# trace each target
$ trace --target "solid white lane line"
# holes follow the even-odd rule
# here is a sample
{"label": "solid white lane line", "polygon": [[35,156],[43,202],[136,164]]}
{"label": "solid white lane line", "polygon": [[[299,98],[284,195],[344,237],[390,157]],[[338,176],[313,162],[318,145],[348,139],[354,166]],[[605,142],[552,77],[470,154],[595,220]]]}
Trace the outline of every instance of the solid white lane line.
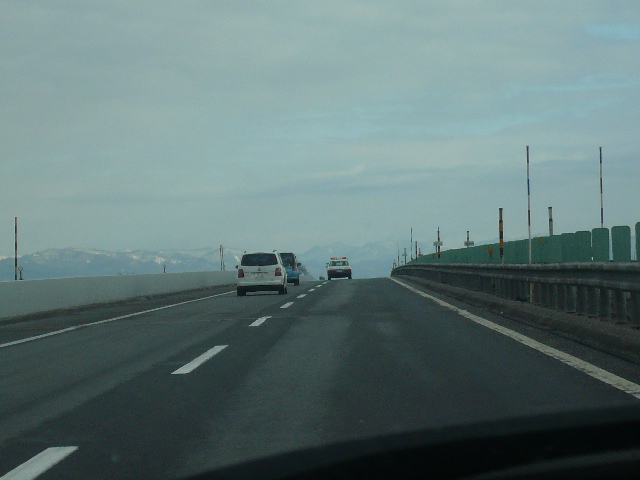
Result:
{"label": "solid white lane line", "polygon": [[52,332],[22,339],[2,344],[0,344],[0,348],[4,348],[23,343],[34,341],[43,338],[64,333],[82,328],[111,322],[161,310],[175,307],[216,297],[229,294],[234,292],[226,292],[224,293],[218,294],[178,303],[155,308],[143,311],[107,319],[89,323],[66,328]]}
{"label": "solid white lane line", "polygon": [[76,446],[70,446],[68,447],[52,447],[45,450],[1,477],[0,480],[32,480],[52,467],[61,461],[79,448]]}
{"label": "solid white lane line", "polygon": [[307,295],[305,294],[300,294],[300,295],[296,297],[298,298],[303,298]]}
{"label": "solid white lane line", "polygon": [[186,374],[191,372],[208,360],[225,349],[229,345],[221,345],[213,348],[204,353],[182,367],[172,373],[172,375]]}
{"label": "solid white lane line", "polygon": [[602,382],[610,385],[636,398],[640,399],[640,385],[629,381],[596,366],[571,355],[548,346],[523,335],[459,308],[402,282],[396,279],[390,278],[395,282],[410,290],[443,306],[476,323],[493,330],[564,363]]}
{"label": "solid white lane line", "polygon": [[284,309],[285,309],[291,306],[294,302],[288,302],[286,303],[279,308]]}
{"label": "solid white lane line", "polygon": [[251,327],[256,327],[260,325],[266,321],[268,319],[272,317],[270,316],[264,316],[266,317],[261,317],[249,325]]}

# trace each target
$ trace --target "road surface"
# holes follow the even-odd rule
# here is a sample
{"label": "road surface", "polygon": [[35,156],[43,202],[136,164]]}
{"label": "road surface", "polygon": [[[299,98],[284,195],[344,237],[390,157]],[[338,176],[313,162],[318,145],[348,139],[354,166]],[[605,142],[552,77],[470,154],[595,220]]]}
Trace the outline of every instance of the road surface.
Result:
{"label": "road surface", "polygon": [[237,297],[234,288],[222,287],[193,293],[123,303],[21,322],[0,323],[0,480],[50,479],[175,478],[234,463],[306,447],[399,432],[551,412],[638,403],[640,368],[542,331],[436,295],[403,279],[404,285],[387,278],[304,283],[289,287],[289,295],[266,293]]}

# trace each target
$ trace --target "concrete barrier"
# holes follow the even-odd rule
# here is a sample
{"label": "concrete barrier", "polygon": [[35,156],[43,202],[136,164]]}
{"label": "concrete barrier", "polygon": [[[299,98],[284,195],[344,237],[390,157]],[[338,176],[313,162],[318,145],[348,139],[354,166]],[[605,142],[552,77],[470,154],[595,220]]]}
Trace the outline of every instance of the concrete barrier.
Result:
{"label": "concrete barrier", "polygon": [[0,282],[0,319],[27,315],[44,312],[120,301],[141,296],[167,294],[219,285],[235,284],[237,274],[235,270],[222,272],[200,272],[83,277],[53,279]]}

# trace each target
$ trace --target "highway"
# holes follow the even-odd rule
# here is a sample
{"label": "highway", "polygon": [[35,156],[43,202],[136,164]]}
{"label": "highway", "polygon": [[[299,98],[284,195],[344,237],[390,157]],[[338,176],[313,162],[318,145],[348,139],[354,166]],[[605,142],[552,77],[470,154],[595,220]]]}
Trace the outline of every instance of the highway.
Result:
{"label": "highway", "polygon": [[233,287],[217,287],[204,291],[127,302],[22,321],[0,322],[0,480],[53,479],[169,479],[294,449],[385,434],[535,414],[638,403],[640,375],[638,367],[532,327],[431,293],[407,280],[382,278],[310,282],[290,287],[287,296],[268,293],[237,297]]}

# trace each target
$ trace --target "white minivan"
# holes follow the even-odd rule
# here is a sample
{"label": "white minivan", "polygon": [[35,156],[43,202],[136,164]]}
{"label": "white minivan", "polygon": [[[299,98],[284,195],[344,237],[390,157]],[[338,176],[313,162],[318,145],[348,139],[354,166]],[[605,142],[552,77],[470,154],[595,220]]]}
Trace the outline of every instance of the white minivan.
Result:
{"label": "white minivan", "polygon": [[238,267],[237,282],[237,296],[244,296],[247,292],[266,291],[277,291],[281,294],[287,294],[287,274],[286,269],[280,256],[276,250],[272,252],[262,252],[244,253]]}

